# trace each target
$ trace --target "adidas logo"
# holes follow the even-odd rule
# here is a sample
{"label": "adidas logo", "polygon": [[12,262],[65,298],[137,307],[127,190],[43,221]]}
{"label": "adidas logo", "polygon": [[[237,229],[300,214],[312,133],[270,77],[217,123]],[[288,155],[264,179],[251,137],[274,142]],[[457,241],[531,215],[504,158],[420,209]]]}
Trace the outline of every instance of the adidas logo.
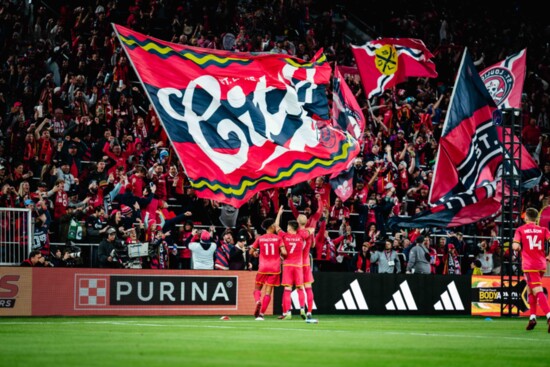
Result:
{"label": "adidas logo", "polygon": [[399,285],[400,289],[396,291],[393,295],[391,300],[385,305],[386,309],[391,311],[400,310],[400,311],[405,310],[414,310],[414,311],[418,310],[407,281],[405,281]]}
{"label": "adidas logo", "polygon": [[[299,301],[298,290],[296,289],[292,291],[291,296],[292,305],[293,309],[298,310],[300,309],[300,305]],[[307,306],[307,297],[305,294],[305,290],[306,289],[302,290],[304,292],[304,296],[306,300],[306,308]],[[313,304],[313,308],[311,309],[316,310],[317,308],[314,300]]]}
{"label": "adidas logo", "polygon": [[342,294],[343,299],[338,301],[335,305],[336,310],[368,310],[368,306],[366,302],[365,298],[359,284],[358,280],[354,280],[350,285],[351,290],[347,290]]}
{"label": "adidas logo", "polygon": [[454,281],[447,285],[447,290],[441,294],[441,300],[434,304],[434,309],[438,311],[445,311],[464,310],[464,307]]}

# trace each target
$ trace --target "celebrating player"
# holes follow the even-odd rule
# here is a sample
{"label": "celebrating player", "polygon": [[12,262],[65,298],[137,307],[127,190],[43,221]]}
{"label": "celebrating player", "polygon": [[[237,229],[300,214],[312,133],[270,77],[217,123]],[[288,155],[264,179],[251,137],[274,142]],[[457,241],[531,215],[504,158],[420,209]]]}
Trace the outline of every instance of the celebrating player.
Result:
{"label": "celebrating player", "polygon": [[[282,239],[275,234],[276,227],[273,219],[268,218],[263,221],[262,226],[266,231],[266,234],[258,237],[253,244],[249,252],[252,256],[259,257],[259,269],[256,277],[254,294],[254,298],[256,302],[256,307],[254,315],[256,320],[260,321],[264,320],[264,314],[271,300],[272,288],[280,285],[281,259],[280,261],[281,254],[284,258],[287,254]],[[265,294],[261,302],[261,290],[265,285]]]}
{"label": "celebrating player", "polygon": [[310,253],[310,249],[315,246],[313,234],[314,232],[314,228],[306,228],[306,226],[308,219],[305,215],[301,214],[296,218],[299,225],[298,233],[302,235],[305,239],[305,243],[302,256],[303,266],[302,264],[304,286],[307,299],[307,315],[304,309],[305,304],[304,293],[300,291],[298,291],[300,307],[300,313],[302,318],[308,320],[313,320],[311,314],[313,306],[313,297],[312,284],[314,280],[311,267]]}
{"label": "celebrating player", "polygon": [[281,205],[275,223],[278,234],[282,239],[288,256],[283,260],[283,267],[282,284],[285,288],[283,294],[283,315],[278,318],[288,320],[292,319],[291,308],[291,297],[292,287],[295,286],[303,300],[303,273],[302,266],[303,262],[302,258],[305,245],[305,233],[298,233],[299,227],[298,222],[294,220],[289,221],[287,225],[287,232],[282,231],[279,225],[281,216],[284,208]]}
{"label": "celebrating player", "polygon": [[530,311],[530,318],[526,330],[532,330],[536,325],[536,311],[538,303],[547,317],[548,331],[550,334],[550,308],[547,298],[543,292],[542,283],[542,277],[546,270],[546,261],[550,261],[550,256],[545,258],[545,240],[550,240],[550,231],[546,228],[537,225],[536,221],[538,214],[537,210],[533,208],[527,208],[525,215],[525,224],[516,229],[512,246],[514,250],[521,250],[522,263],[522,267],[528,287]]}

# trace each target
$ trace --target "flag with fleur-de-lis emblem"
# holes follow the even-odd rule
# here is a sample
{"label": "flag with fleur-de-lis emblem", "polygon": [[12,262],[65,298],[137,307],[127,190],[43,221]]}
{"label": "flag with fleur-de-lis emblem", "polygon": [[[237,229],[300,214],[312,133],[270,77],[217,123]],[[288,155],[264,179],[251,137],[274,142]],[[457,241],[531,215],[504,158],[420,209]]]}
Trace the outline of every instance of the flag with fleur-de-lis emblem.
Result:
{"label": "flag with fleur-de-lis emblem", "polygon": [[431,60],[433,56],[420,39],[401,38],[384,38],[369,42],[362,46],[356,46],[352,45],[352,50],[354,54],[365,91],[368,98],[379,95],[385,90],[405,81],[409,77],[437,77],[435,65]]}

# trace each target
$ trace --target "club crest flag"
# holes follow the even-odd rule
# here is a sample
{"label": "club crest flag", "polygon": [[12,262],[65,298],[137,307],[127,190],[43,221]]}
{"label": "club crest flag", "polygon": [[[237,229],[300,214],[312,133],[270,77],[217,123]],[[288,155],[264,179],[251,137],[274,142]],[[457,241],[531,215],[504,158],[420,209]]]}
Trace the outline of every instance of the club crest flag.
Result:
{"label": "club crest flag", "polygon": [[429,77],[434,78],[438,75],[436,71],[435,65],[431,59],[433,55],[426,47],[422,41],[418,39],[400,38],[384,38],[369,42],[362,46],[356,46],[352,45],[352,49],[366,94],[368,98],[379,95],[385,90],[405,81],[409,77]]}
{"label": "club crest flag", "polygon": [[521,109],[521,99],[526,70],[526,49],[523,50],[508,57],[504,60],[481,71],[480,76],[498,108],[512,108]]}
{"label": "club crest flag", "polygon": [[359,152],[359,144],[350,134],[332,127],[330,122],[326,88],[330,81],[331,69],[324,55],[319,53],[309,62],[282,54],[254,54],[196,48],[162,41],[114,24],[118,37],[145,89],[198,196],[240,207],[254,194],[267,188],[287,186],[345,169]]}

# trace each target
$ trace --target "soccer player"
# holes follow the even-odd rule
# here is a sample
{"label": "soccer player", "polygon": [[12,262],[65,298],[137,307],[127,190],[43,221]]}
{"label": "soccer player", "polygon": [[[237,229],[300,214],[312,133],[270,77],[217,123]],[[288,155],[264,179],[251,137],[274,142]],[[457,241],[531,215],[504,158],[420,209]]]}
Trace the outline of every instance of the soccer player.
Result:
{"label": "soccer player", "polygon": [[550,308],[547,298],[543,292],[542,283],[542,277],[546,270],[546,261],[550,261],[550,256],[545,257],[545,240],[550,240],[550,231],[546,228],[538,226],[536,222],[538,215],[538,211],[533,208],[527,208],[525,215],[525,224],[516,229],[512,246],[514,250],[520,250],[522,259],[522,267],[528,287],[530,311],[530,318],[526,330],[532,330],[536,325],[536,311],[538,303],[547,317],[548,331],[550,334]]}
{"label": "soccer player", "polygon": [[313,307],[313,300],[314,300],[312,288],[312,284],[314,280],[311,267],[310,258],[310,249],[315,246],[313,234],[314,232],[314,228],[306,228],[308,219],[305,215],[301,214],[296,218],[299,225],[299,232],[305,239],[305,244],[302,255],[303,265],[302,264],[304,286],[307,299],[307,315],[304,308],[305,304],[304,293],[300,291],[298,292],[300,307],[301,307],[300,312],[302,318],[306,320],[312,320],[311,312]]}
{"label": "soccer player", "polygon": [[278,235],[282,238],[288,256],[283,260],[283,272],[281,284],[285,287],[283,294],[283,314],[279,319],[289,320],[292,318],[291,309],[291,293],[294,285],[303,300],[303,272],[302,268],[303,262],[303,253],[305,245],[305,237],[304,233],[298,233],[299,229],[298,221],[292,220],[287,223],[287,232],[282,231],[279,225],[283,209],[281,205],[275,223]]}
{"label": "soccer player", "polygon": [[[254,316],[257,321],[264,321],[264,314],[271,300],[272,288],[280,285],[281,261],[281,256],[285,257],[287,254],[285,247],[281,238],[275,234],[276,229],[274,219],[268,218],[262,222],[262,227],[266,230],[266,234],[258,237],[253,244],[248,252],[255,257],[259,257],[259,269],[256,277],[254,295],[256,306]],[[265,285],[265,294],[261,302],[261,290]]]}

